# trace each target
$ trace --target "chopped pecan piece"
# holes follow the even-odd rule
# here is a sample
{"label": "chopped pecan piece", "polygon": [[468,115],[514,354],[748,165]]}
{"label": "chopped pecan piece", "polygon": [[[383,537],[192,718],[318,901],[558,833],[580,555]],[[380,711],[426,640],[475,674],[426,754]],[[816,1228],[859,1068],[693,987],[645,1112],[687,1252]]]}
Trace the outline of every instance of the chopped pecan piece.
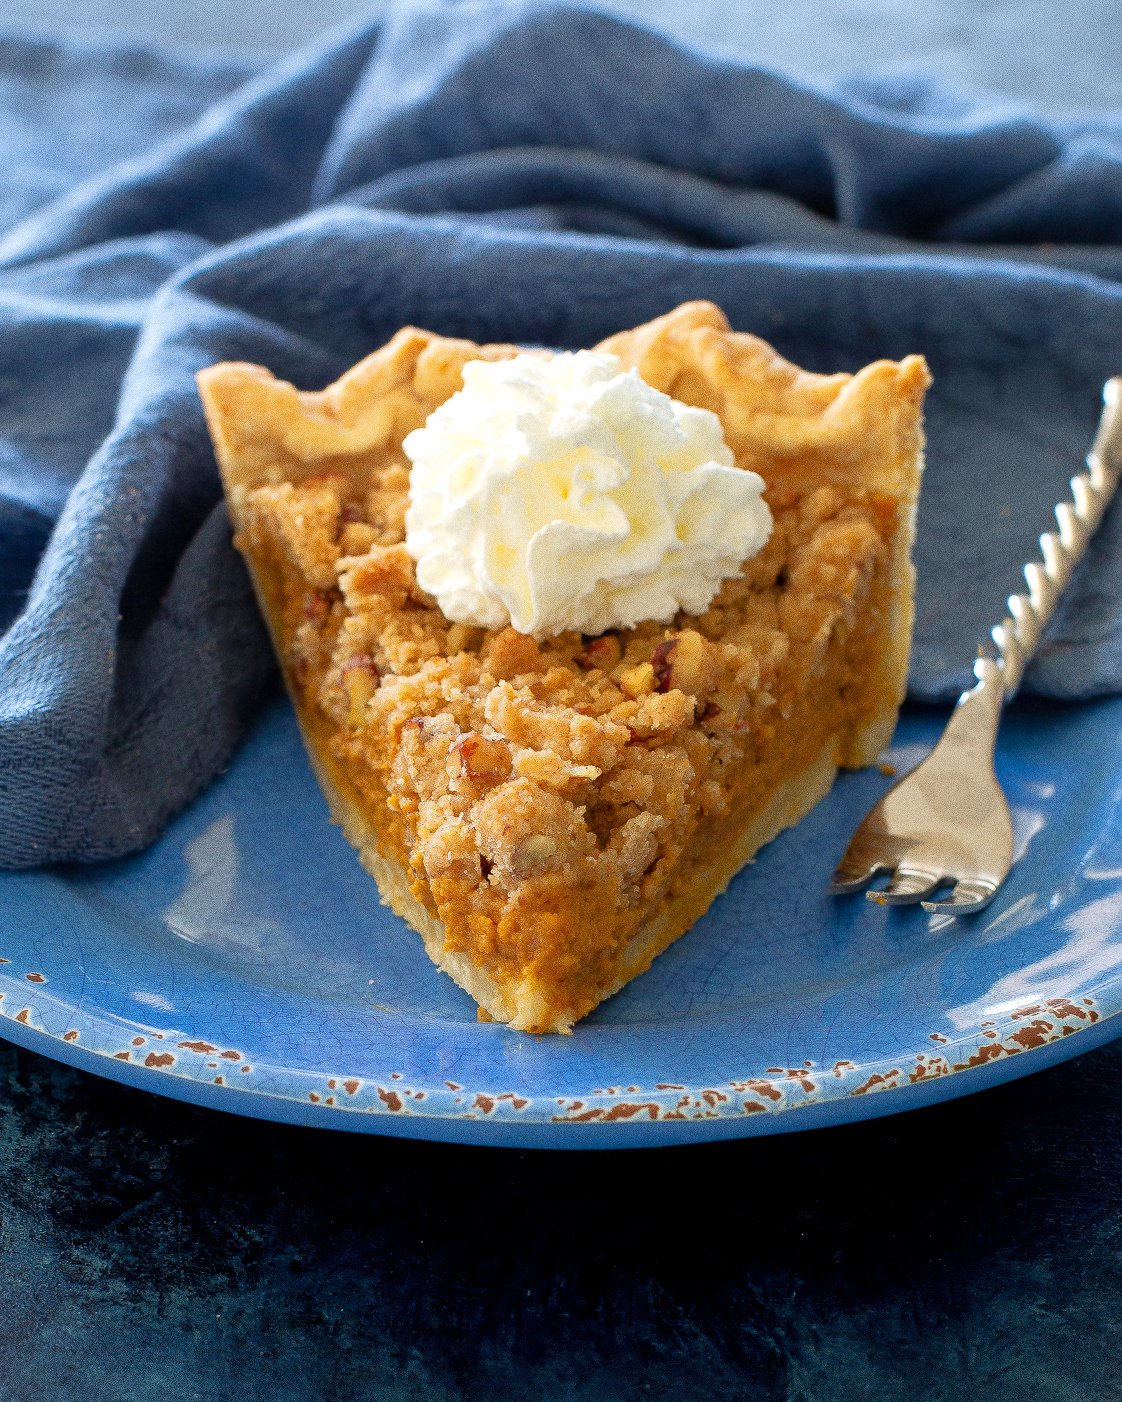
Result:
{"label": "chopped pecan piece", "polygon": [[367,705],[376,690],[380,674],[373,660],[368,654],[362,653],[354,656],[344,663],[340,672],[340,679],[349,699],[348,723],[354,727],[361,723]]}
{"label": "chopped pecan piece", "polygon": [[510,775],[512,766],[510,749],[503,740],[486,737],[478,732],[473,731],[465,734],[450,747],[448,759],[450,777],[465,776],[481,786],[489,786],[502,782]]}
{"label": "chopped pecan piece", "polygon": [[664,693],[675,689],[694,696],[704,695],[715,687],[720,673],[720,667],[711,645],[698,632],[688,629],[658,645],[652,657],[652,666],[658,691]]}
{"label": "chopped pecan piece", "polygon": [[520,877],[528,876],[552,863],[558,852],[558,844],[553,838],[540,834],[527,837],[516,846],[512,854],[510,863],[512,871]]}

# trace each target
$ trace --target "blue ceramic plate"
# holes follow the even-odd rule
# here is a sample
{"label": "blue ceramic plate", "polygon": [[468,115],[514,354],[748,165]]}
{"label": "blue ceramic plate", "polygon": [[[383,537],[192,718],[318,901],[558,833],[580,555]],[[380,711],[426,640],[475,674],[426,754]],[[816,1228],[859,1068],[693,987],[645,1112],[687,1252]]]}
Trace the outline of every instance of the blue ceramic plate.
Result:
{"label": "blue ceramic plate", "polygon": [[[286,701],[267,707],[227,773],[145,853],[109,866],[55,869],[0,877],[0,1026],[7,1037],[33,1050],[156,1092],[252,1116],[304,1124],[474,1143],[573,1148],[652,1146],[804,1128],[899,1111],[995,1084],[1089,1049],[1122,1031],[1122,754],[1122,699],[1078,706],[1019,703],[1004,720],[997,768],[1015,815],[1020,858],[995,904],[971,921],[826,897],[824,884],[855,823],[891,782],[876,769],[844,777],[802,825],[773,842],[689,934],[567,1036],[533,1037],[476,1021],[473,1001],[427,961],[419,937],[377,902],[376,889],[327,815]],[[906,713],[886,759],[901,771],[917,762],[938,737],[944,713]]]}

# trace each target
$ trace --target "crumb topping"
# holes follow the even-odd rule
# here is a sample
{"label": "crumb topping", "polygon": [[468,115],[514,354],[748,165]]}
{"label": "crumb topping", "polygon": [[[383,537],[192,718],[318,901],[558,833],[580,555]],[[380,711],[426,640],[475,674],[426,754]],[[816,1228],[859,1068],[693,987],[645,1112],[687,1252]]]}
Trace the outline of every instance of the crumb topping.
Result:
{"label": "crumb topping", "polygon": [[[844,764],[848,737],[888,700],[880,659],[891,601],[887,567],[900,521],[892,491],[829,469],[840,431],[829,415],[854,378],[805,376],[748,336],[737,365],[706,311],[688,324],[653,334],[648,327],[605,344],[662,390],[719,413],[738,463],[763,475],[775,525],[769,542],[723,585],[706,613],[590,637],[570,632],[540,643],[510,627],[491,632],[448,621],[418,584],[403,542],[409,478],[400,439],[455,390],[466,359],[513,355],[514,347],[477,347],[406,332],[332,388],[327,406],[362,445],[309,476],[311,458],[274,446],[276,461],[239,495],[239,543],[268,579],[285,667],[299,707],[328,721],[331,751],[384,823],[383,837],[409,867],[414,895],[445,923],[447,950],[462,951],[497,979],[534,980],[556,1005],[579,1017],[602,996],[627,939],[689,881],[698,837],[751,815],[784,775],[812,762],[833,734]],[[815,428],[791,457],[772,402],[802,395]],[[749,374],[758,385],[767,432],[729,388]],[[363,383],[383,385],[378,416],[360,413]]]}
{"label": "crumb topping", "polygon": [[[523,958],[498,937],[505,917],[528,900],[527,886],[555,899],[565,889],[598,893],[606,908],[645,915],[667,894],[676,860],[701,821],[729,810],[728,775],[791,750],[775,723],[816,688],[837,698],[859,683],[861,643],[854,626],[873,634],[880,622],[863,611],[877,567],[888,557],[879,503],[850,501],[831,488],[771,495],[777,524],[771,541],[702,615],[590,638],[568,633],[541,645],[510,627],[491,633],[450,624],[415,584],[412,561],[400,543],[372,544],[360,554],[348,553],[363,525],[384,543],[401,508],[380,483],[360,522],[347,520],[347,493],[337,479],[256,489],[247,499],[246,534],[252,549],[285,562],[285,612],[293,621],[285,661],[305,696],[338,726],[331,743],[336,755],[384,784],[389,805],[406,823],[416,895],[446,922],[449,945],[498,964]],[[543,946],[541,955],[555,972],[559,951]]]}

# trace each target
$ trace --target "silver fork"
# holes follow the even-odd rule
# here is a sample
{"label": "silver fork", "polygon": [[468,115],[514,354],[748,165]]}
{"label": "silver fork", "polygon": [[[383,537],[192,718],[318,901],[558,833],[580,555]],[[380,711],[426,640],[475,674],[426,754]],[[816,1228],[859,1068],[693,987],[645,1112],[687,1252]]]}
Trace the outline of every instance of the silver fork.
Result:
{"label": "silver fork", "polygon": [[[1103,387],[1104,410],[1087,464],[1089,470],[1071,480],[1072,500],[1054,508],[1060,530],[1040,536],[1042,561],[1028,564],[1024,570],[1029,592],[1008,598],[1010,616],[992,630],[998,658],[980,655],[973,666],[978,685],[962,694],[934,751],[875,805],[853,835],[828,889],[833,895],[857,892],[878,876],[892,873],[887,889],[866,890],[866,899],[888,905],[921,904],[926,911],[971,915],[991,902],[1014,860],[1011,814],[993,768],[994,746],[1003,703],[1014,695],[1045,626],[1115,491],[1122,468],[1122,377],[1115,377]],[[943,899],[924,899],[953,884],[953,890]]]}

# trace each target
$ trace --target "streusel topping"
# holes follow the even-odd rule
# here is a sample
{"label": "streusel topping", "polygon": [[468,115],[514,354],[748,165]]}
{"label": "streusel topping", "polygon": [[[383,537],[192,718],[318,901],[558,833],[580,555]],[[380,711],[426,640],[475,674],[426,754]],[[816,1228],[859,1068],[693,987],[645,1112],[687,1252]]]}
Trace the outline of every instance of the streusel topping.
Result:
{"label": "streusel topping", "polygon": [[565,1029],[698,917],[758,816],[770,834],[794,818],[761,814],[794,777],[868,760],[868,738],[890,724],[901,694],[910,621],[911,579],[907,555],[921,444],[919,406],[929,377],[921,359],[876,363],[854,376],[806,375],[752,336],[732,333],[718,308],[698,302],[600,345],[661,392],[717,415],[736,467],[760,473],[774,524],[768,543],[724,581],[704,611],[587,634],[570,631],[540,641],[511,627],[485,629],[449,619],[420,585],[404,537],[410,473],[401,443],[460,387],[466,362],[514,358],[518,348],[452,341],[408,328],[322,393],[300,393],[257,367],[233,365],[206,372],[209,415],[242,548],[251,562],[312,754],[331,757],[328,777],[376,836],[380,862],[410,876],[411,895],[440,922],[447,958],[487,974],[499,1011],[525,1029]]}
{"label": "streusel topping", "polygon": [[[282,555],[290,573],[294,627],[288,660],[293,676],[315,685],[314,701],[339,729],[333,742],[339,755],[385,775],[391,802],[415,830],[414,866],[432,891],[448,879],[467,897],[462,920],[449,923],[449,939],[467,941],[498,925],[527,882],[593,887],[616,907],[646,910],[664,894],[674,860],[698,823],[723,812],[728,802],[721,777],[746,756],[761,760],[776,743],[777,728],[822,665],[829,641],[853,628],[886,547],[877,504],[848,501],[833,488],[771,496],[775,525],[771,541],[720,592],[706,613],[588,638],[572,632],[541,644],[511,628],[485,632],[449,622],[416,584],[413,561],[400,543],[390,543],[402,504],[386,485],[391,468],[360,501],[344,476],[258,489],[248,498],[247,527],[252,549]],[[845,689],[858,679],[835,666],[834,686]]]}

